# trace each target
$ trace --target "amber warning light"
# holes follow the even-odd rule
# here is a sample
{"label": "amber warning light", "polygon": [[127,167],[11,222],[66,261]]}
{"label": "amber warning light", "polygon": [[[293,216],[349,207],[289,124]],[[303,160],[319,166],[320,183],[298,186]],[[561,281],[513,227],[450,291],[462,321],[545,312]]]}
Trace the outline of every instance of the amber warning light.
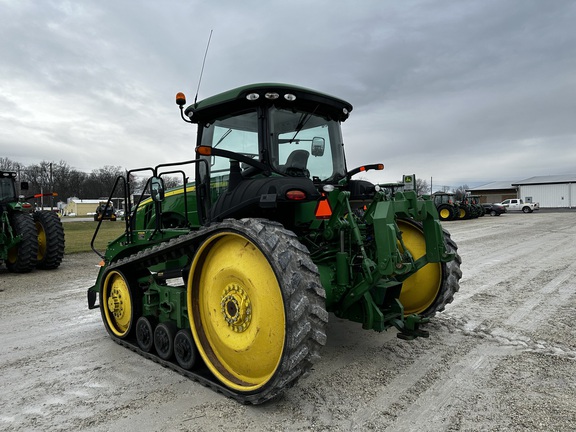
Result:
{"label": "amber warning light", "polygon": [[185,93],[179,92],[176,95],[176,103],[177,105],[182,106],[186,104],[186,98],[184,94]]}
{"label": "amber warning light", "polygon": [[212,153],[212,147],[208,146],[199,146],[197,147],[196,148],[196,152],[200,155],[206,156],[210,156]]}
{"label": "amber warning light", "polygon": [[362,166],[358,169],[361,171],[366,171],[372,169],[378,170],[382,170],[384,169],[384,165],[382,164],[375,164],[371,165]]}

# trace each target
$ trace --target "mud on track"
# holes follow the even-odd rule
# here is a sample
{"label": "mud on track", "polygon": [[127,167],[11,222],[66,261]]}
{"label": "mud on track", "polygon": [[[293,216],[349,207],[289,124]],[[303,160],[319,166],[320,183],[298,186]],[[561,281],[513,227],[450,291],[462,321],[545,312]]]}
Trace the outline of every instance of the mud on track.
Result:
{"label": "mud on track", "polygon": [[95,280],[98,260],[95,254],[66,255],[59,270],[16,275],[0,271],[0,430],[23,431],[111,431],[218,431],[223,430],[292,431],[386,430],[393,431],[473,431],[576,430],[576,218],[576,212],[549,213],[539,212],[443,223],[457,243],[463,260],[461,289],[454,302],[428,326],[432,337],[409,342],[396,339],[394,331],[379,333],[362,331],[360,325],[330,317],[328,342],[314,371],[277,401],[263,406],[242,406],[141,357],[109,340],[97,310],[89,311],[86,306],[86,290]]}

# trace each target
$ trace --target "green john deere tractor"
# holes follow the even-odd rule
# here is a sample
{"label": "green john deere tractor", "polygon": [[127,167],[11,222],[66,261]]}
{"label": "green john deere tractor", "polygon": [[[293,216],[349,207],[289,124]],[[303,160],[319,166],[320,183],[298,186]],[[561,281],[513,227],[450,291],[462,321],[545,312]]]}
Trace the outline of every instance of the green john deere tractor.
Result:
{"label": "green john deere tractor", "polygon": [[[384,187],[352,178],[362,171],[384,169],[380,163],[347,170],[340,124],[348,118],[353,106],[343,100],[308,89],[282,84],[254,84],[230,90],[186,107],[183,93],[176,96],[183,120],[197,125],[196,159],[134,170],[118,177],[110,198],[120,188],[131,211],[126,217],[125,233],[110,243],[105,253],[95,250],[103,259],[95,285],[88,290],[88,308],[100,308],[103,322],[112,339],[138,353],[241,402],[256,404],[272,399],[310,370],[326,340],[326,329],[329,313],[362,324],[363,329],[381,331],[394,327],[403,340],[429,336],[421,325],[451,302],[459,286],[461,260],[448,233],[442,229],[434,203],[427,197],[419,199],[414,191]],[[149,176],[145,196],[131,203],[133,177],[143,173]],[[180,187],[166,191],[163,179],[175,175],[182,179]],[[194,171],[195,183],[187,182],[187,169]]]}
{"label": "green john deere tractor", "polygon": [[447,221],[459,219],[460,212],[459,207],[456,203],[455,198],[455,194],[446,192],[437,192],[431,195],[439,215],[439,219],[442,221]]}
{"label": "green john deere tractor", "polygon": [[467,195],[467,198],[469,203],[472,208],[473,217],[481,217],[485,215],[485,211],[483,206],[481,205],[480,200],[480,196],[478,195]]}
{"label": "green john deere tractor", "polygon": [[464,195],[458,203],[459,211],[459,219],[470,219],[477,218],[484,215],[484,211],[483,207],[479,204],[479,200],[476,199],[477,196]]}
{"label": "green john deere tractor", "polygon": [[[0,171],[0,264],[4,261],[9,271],[21,273],[30,272],[35,268],[46,269],[54,269],[58,268],[63,258],[64,250],[64,230],[57,214],[49,211],[34,211],[32,204],[25,201],[24,197],[19,198],[16,194],[16,172]],[[21,182],[21,189],[25,190],[29,187],[26,182]],[[39,197],[40,194],[26,198]],[[49,197],[53,194],[41,194]]]}

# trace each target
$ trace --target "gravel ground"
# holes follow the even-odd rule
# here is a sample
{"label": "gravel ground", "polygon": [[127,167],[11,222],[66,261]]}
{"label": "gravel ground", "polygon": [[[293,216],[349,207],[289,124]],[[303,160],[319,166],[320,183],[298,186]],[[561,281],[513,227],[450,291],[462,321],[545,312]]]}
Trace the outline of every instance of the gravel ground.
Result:
{"label": "gravel ground", "polygon": [[416,431],[576,431],[576,289],[576,212],[539,212],[443,223],[457,243],[463,260],[461,290],[452,304],[428,325],[432,337],[408,342],[395,338],[395,330],[382,333],[363,331],[360,325],[330,317],[328,342],[314,371],[275,402],[259,406],[244,406],[211,391],[110,341],[97,310],[87,310],[86,291],[97,275],[97,255],[91,254],[67,255],[57,271],[15,275],[0,269],[0,429],[15,431],[137,431],[209,431],[232,430],[273,431]]}

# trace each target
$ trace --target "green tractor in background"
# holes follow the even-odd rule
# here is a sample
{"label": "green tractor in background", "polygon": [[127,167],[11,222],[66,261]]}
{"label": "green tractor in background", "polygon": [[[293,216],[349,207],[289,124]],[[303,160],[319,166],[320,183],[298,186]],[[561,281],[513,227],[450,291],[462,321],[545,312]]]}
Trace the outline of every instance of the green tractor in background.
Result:
{"label": "green tractor in background", "polygon": [[480,200],[480,196],[478,195],[467,195],[467,198],[468,202],[472,208],[473,217],[481,217],[485,215],[485,210],[483,206],[481,205]]}
{"label": "green tractor in background", "polygon": [[470,195],[464,195],[458,203],[459,211],[459,219],[468,219],[477,218],[484,215],[484,210],[481,204],[479,204],[479,197]]}
{"label": "green tractor in background", "polygon": [[[380,163],[347,170],[340,127],[353,109],[346,101],[312,90],[284,84],[254,84],[231,90],[187,106],[183,93],[176,96],[183,121],[197,125],[196,159],[132,170],[117,178],[111,197],[122,188],[129,212],[125,219],[125,233],[109,244],[105,253],[95,250],[103,260],[95,283],[88,291],[88,308],[99,307],[104,324],[112,339],[138,353],[241,402],[259,404],[276,397],[311,369],[326,341],[326,329],[329,313],[362,324],[363,329],[381,331],[394,327],[403,340],[429,336],[421,325],[451,302],[459,287],[461,261],[456,245],[440,225],[436,209],[429,196],[418,198],[414,190],[382,187],[353,177],[360,172],[384,169]],[[145,196],[131,202],[133,177],[143,173],[149,176]],[[164,176],[181,177],[181,186],[166,191]],[[196,182],[187,181],[190,168]]]}
{"label": "green tractor in background", "polygon": [[439,214],[439,220],[444,221],[456,220],[460,218],[460,210],[458,205],[456,202],[454,193],[442,192],[435,192],[432,196],[433,201]]}
{"label": "green tractor in background", "polygon": [[[43,196],[53,196],[53,194],[40,194],[25,198],[16,196],[16,172],[0,171],[0,263],[4,262],[10,272],[24,273],[29,272],[36,268],[45,269],[54,269],[58,268],[63,258],[65,244],[63,227],[57,214],[50,211],[34,211],[33,205],[24,200]],[[26,182],[21,182],[21,190],[27,190],[28,186]]]}
{"label": "green tractor in background", "polygon": [[458,219],[462,220],[466,219],[470,219],[474,217],[474,208],[469,202],[469,201],[465,195],[460,201],[457,201],[457,204],[459,211]]}
{"label": "green tractor in background", "polygon": [[95,221],[104,220],[117,221],[117,215],[113,205],[111,202],[105,202],[107,203],[100,202],[95,211],[93,216]]}

